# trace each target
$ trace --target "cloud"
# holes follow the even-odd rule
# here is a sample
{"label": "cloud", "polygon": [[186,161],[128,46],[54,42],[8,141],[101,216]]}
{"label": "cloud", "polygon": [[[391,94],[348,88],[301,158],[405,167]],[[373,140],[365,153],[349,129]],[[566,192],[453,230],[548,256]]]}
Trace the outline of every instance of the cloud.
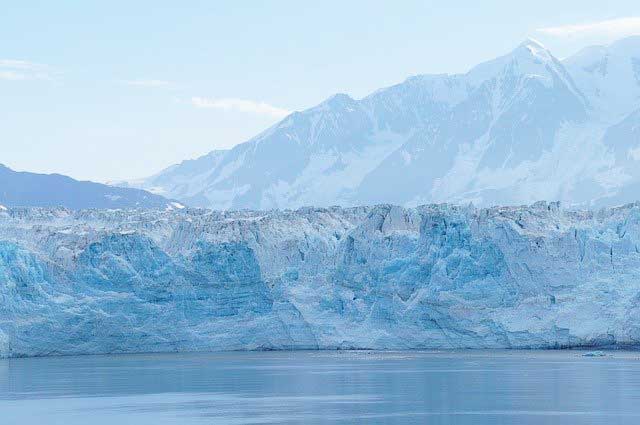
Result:
{"label": "cloud", "polygon": [[633,35],[640,34],[640,17],[627,17],[583,24],[577,24],[551,27],[539,28],[536,31],[542,34],[555,37],[584,37],[601,36],[618,38]]}
{"label": "cloud", "polygon": [[18,81],[25,80],[52,80],[50,68],[46,65],[21,60],[5,59],[0,59],[0,80]]}
{"label": "cloud", "polygon": [[241,99],[228,98],[216,99],[197,97],[191,97],[191,103],[195,106],[201,108],[210,108],[249,113],[253,113],[263,115],[269,115],[278,118],[282,118],[290,114],[292,112],[285,109],[273,106],[267,103]]}
{"label": "cloud", "polygon": [[11,80],[16,81],[25,79],[25,76],[22,74],[14,71],[6,70],[0,70],[0,79],[5,80]]}
{"label": "cloud", "polygon": [[128,80],[122,82],[128,85],[134,86],[145,87],[163,87],[168,86],[172,83],[168,82],[170,81],[151,79],[142,79],[138,80]]}
{"label": "cloud", "polygon": [[30,70],[37,68],[43,67],[43,65],[31,62],[19,60],[10,60],[4,59],[6,60],[0,60],[0,67],[17,69]]}

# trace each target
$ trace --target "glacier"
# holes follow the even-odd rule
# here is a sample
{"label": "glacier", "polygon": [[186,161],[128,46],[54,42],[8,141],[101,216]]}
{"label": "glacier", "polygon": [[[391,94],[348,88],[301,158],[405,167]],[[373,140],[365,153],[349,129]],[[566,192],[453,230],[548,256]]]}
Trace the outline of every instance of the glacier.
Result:
{"label": "glacier", "polygon": [[567,209],[556,203],[540,202],[529,206],[482,208],[436,204],[409,208],[391,205],[346,208],[336,207],[275,211],[215,211],[202,209],[146,210],[70,210],[62,208],[10,208],[0,209],[0,357],[113,353],[193,351],[204,350],[540,348],[635,346],[640,340],[640,202],[596,211]]}

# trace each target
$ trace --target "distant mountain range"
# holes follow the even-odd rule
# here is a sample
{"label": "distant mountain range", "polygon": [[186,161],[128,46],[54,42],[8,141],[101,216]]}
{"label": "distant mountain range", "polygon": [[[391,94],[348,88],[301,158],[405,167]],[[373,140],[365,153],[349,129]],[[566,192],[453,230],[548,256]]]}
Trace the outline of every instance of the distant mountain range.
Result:
{"label": "distant mountain range", "polygon": [[86,181],[78,181],[66,176],[55,174],[40,174],[25,172],[16,172],[0,163],[0,209],[19,206],[46,207],[62,206],[71,209],[86,209],[90,208],[103,209],[138,208],[183,208],[181,204],[168,200],[161,196],[138,189],[122,188]]}
{"label": "distant mountain range", "polygon": [[591,47],[561,61],[535,40],[527,40],[509,54],[477,66],[463,75],[420,75],[357,100],[341,93],[306,111],[294,113],[258,136],[229,150],[215,151],[198,159],[182,162],[146,179],[124,183],[193,205],[224,209],[247,208],[258,209],[293,208],[305,205],[349,205],[392,203],[409,206],[433,202],[474,203],[478,205],[530,203],[539,200],[560,200],[567,204],[593,206],[619,204],[640,198],[640,37],[631,37],[607,46]]}

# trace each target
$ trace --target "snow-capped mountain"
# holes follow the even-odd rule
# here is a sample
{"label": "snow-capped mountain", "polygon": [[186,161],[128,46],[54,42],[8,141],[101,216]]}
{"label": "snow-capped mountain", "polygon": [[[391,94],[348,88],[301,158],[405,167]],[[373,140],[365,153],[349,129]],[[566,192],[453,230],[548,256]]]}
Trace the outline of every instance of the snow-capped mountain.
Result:
{"label": "snow-capped mountain", "polygon": [[5,166],[0,163],[0,211],[9,207],[22,206],[45,207],[54,207],[59,206],[74,209],[103,208],[111,209],[124,208],[180,208],[183,206],[178,203],[140,189],[132,189],[116,187],[87,181],[78,181],[66,176],[55,174],[41,174],[25,172],[17,172]]}
{"label": "snow-capped mountain", "polygon": [[[209,176],[215,169],[227,151],[223,150],[215,150],[206,155],[193,160],[186,160],[180,163],[167,168],[155,175],[146,179],[135,181],[112,183],[121,187],[145,187],[149,192],[159,194],[171,194],[174,199],[181,198],[186,199],[197,198],[202,186],[206,181]],[[197,200],[191,200],[192,203],[197,204]]]}
{"label": "snow-capped mountain", "polygon": [[620,347],[640,345],[640,203],[596,212],[563,210],[557,204],[539,203],[534,206],[484,209],[435,205],[407,209],[389,205],[349,208],[306,208],[295,211],[233,212],[188,209],[168,211],[124,211],[8,208],[0,211],[0,357],[138,352],[257,349],[285,349],[542,348],[593,346]]}
{"label": "snow-capped mountain", "polygon": [[634,36],[619,41],[608,46],[595,46],[584,49],[572,57],[564,61],[566,67],[583,93],[589,98],[594,114],[594,119],[599,117],[604,121],[620,121],[632,111],[640,108],[640,36]]}
{"label": "snow-capped mountain", "polygon": [[640,37],[631,37],[608,46],[589,48],[561,62],[537,41],[527,40],[507,55],[482,64],[461,75],[427,75],[412,77],[400,84],[380,90],[358,101],[341,93],[306,111],[296,112],[254,138],[227,151],[216,151],[200,159],[176,165],[150,178],[129,184],[195,205],[224,209],[250,208],[254,209],[291,208],[307,205],[358,205],[390,202],[408,206],[432,202],[474,203],[480,205],[531,203],[541,199],[560,200],[567,204],[599,206],[633,198],[640,181],[636,168],[640,165],[640,144],[634,126],[640,106]]}

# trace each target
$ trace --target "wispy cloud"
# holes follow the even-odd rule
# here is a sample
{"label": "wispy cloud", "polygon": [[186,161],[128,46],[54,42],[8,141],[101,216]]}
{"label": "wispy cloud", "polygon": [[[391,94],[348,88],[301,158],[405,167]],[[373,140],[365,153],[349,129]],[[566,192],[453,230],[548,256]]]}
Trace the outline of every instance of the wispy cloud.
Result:
{"label": "wispy cloud", "polygon": [[3,80],[17,81],[26,80],[52,80],[50,66],[22,60],[6,59],[0,59],[0,79]]}
{"label": "wispy cloud", "polygon": [[11,80],[16,81],[25,79],[25,76],[22,74],[14,71],[8,70],[0,70],[0,79],[5,80]]}
{"label": "wispy cloud", "polygon": [[540,28],[535,31],[545,35],[557,37],[590,37],[594,36],[613,37],[623,37],[633,35],[640,34],[640,17],[628,17],[589,23]]}
{"label": "wispy cloud", "polygon": [[195,106],[201,108],[209,108],[259,114],[262,115],[269,115],[277,118],[281,118],[289,115],[291,111],[268,104],[264,102],[232,98],[225,98],[217,99],[197,97],[191,97],[191,103]]}
{"label": "wispy cloud", "polygon": [[126,80],[122,83],[133,86],[146,87],[163,87],[171,85],[169,81],[153,79],[140,79],[136,80]]}

